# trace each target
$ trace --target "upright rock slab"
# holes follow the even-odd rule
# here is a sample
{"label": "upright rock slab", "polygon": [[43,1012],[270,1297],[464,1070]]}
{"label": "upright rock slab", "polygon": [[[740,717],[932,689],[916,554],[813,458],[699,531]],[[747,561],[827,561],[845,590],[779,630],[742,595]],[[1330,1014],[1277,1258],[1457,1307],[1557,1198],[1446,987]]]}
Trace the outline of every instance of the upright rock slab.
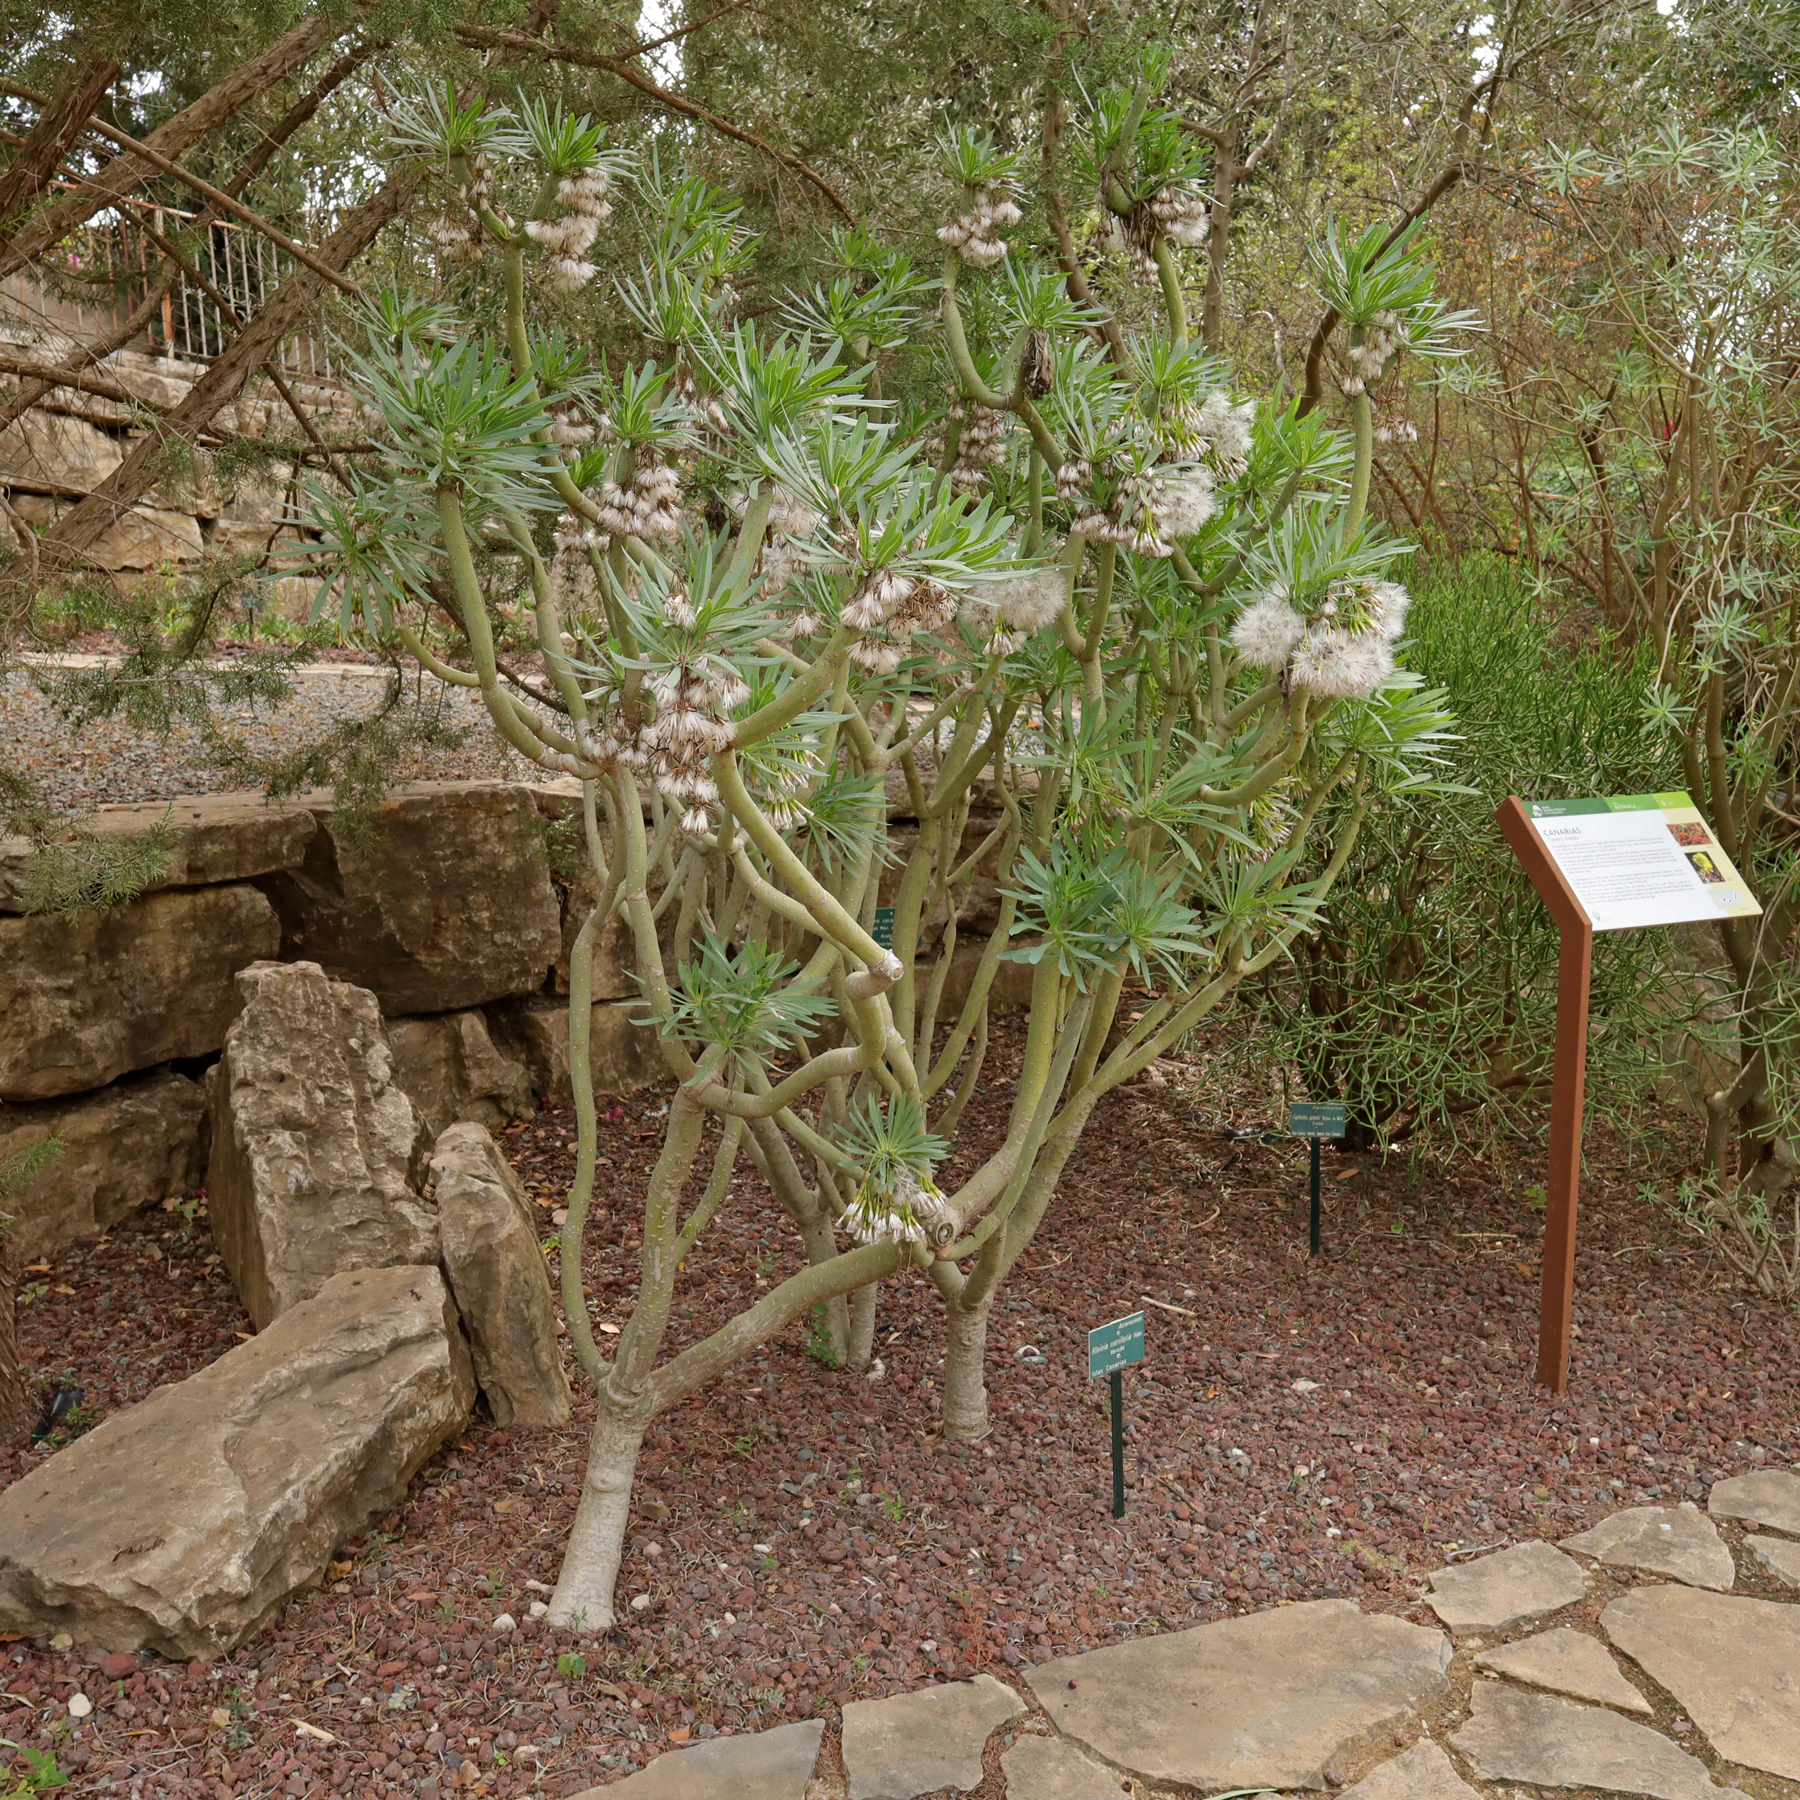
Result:
{"label": "upright rock slab", "polygon": [[67,1631],[89,1651],[155,1650],[174,1658],[210,1658],[229,1651],[271,1619],[295,1590],[316,1581],[336,1548],[398,1502],[419,1465],[466,1423],[475,1392],[469,1359],[441,1274],[430,1268],[394,1268],[337,1275],[316,1295],[202,1371],[111,1417],[0,1493],[0,1628],[36,1634]]}
{"label": "upright rock slab", "polygon": [[1534,1541],[1505,1549],[1464,1564],[1437,1570],[1429,1578],[1433,1591],[1426,1600],[1446,1626],[1455,1631],[1500,1630],[1573,1604],[1585,1596],[1587,1581],[1578,1563],[1549,1545]]}
{"label": "upright rock slab", "polygon": [[149,894],[120,907],[61,915],[0,916],[0,1102],[48,1099],[104,1086],[121,1075],[178,1059],[207,1055],[219,1048],[238,1003],[232,977],[247,964],[276,954],[279,926],[267,900],[253,886],[231,885]]}
{"label": "upright rock slab", "polygon": [[1592,1556],[1607,1565],[1632,1568],[1672,1578],[1688,1585],[1724,1591],[1733,1585],[1736,1573],[1734,1561],[1710,1519],[1690,1503],[1675,1507],[1636,1507],[1611,1515],[1587,1531],[1561,1541],[1564,1548]]}
{"label": "upright rock slab", "polygon": [[439,1138],[431,1159],[444,1268],[470,1340],[477,1380],[497,1425],[564,1425],[571,1414],[571,1392],[558,1348],[551,1282],[531,1206],[487,1131],[479,1124],[466,1122],[450,1125]]}
{"label": "upright rock slab", "polygon": [[438,1216],[417,1192],[424,1172],[421,1136],[412,1105],[392,1080],[392,1061],[373,994],[327,977],[316,963],[262,964],[244,970],[238,981],[246,1005],[226,1037],[224,1056],[209,1076],[212,1122],[207,1204],[215,1239],[242,1301],[259,1329],[345,1270],[438,1262]]}
{"label": "upright rock slab", "polygon": [[1721,1757],[1750,1768],[1800,1779],[1800,1606],[1666,1585],[1637,1590],[1607,1605],[1599,1621],[1610,1639],[1674,1696]]}
{"label": "upright rock slab", "polygon": [[530,1109],[531,1077],[523,1062],[496,1049],[483,1014],[475,1009],[446,1014],[387,1020],[385,1030],[394,1065],[394,1080],[410,1098],[428,1136],[434,1139],[454,1122],[469,1120],[491,1128]]}
{"label": "upright rock slab", "polygon": [[1327,1765],[1411,1717],[1445,1689],[1452,1651],[1445,1634],[1382,1615],[1365,1615],[1348,1601],[1322,1599],[1052,1661],[1027,1677],[1054,1726],[1072,1741],[1144,1780],[1201,1788],[1321,1786]]}
{"label": "upright rock slab", "polygon": [[1674,1800],[1747,1800],[1738,1790],[1716,1788],[1705,1765],[1650,1728],[1606,1710],[1516,1690],[1497,1682],[1477,1682],[1471,1694],[1471,1718],[1451,1740],[1482,1779],[1524,1781],[1546,1786],[1588,1788]]}
{"label": "upright rock slab", "polygon": [[1765,1470],[1716,1482],[1709,1493],[1708,1509],[1713,1515],[1746,1521],[1800,1537],[1800,1476],[1786,1470]]}
{"label": "upright rock slab", "polygon": [[550,877],[541,819],[528,789],[506,782],[414,783],[376,808],[370,838],[352,837],[336,826],[327,801],[315,805],[319,828],[300,867],[264,883],[281,919],[283,957],[315,960],[327,973],[372,990],[388,1015],[435,1013],[471,1007],[542,988],[561,947],[560,912]]}
{"label": "upright rock slab", "polygon": [[64,1153],[29,1185],[6,1199],[5,1210],[13,1217],[5,1235],[15,1257],[30,1262],[63,1245],[106,1228],[131,1211],[189,1191],[200,1183],[204,1170],[205,1098],[201,1084],[165,1069],[146,1076],[126,1078],[101,1089],[62,1100],[0,1106],[0,1162],[51,1135],[63,1140]]}

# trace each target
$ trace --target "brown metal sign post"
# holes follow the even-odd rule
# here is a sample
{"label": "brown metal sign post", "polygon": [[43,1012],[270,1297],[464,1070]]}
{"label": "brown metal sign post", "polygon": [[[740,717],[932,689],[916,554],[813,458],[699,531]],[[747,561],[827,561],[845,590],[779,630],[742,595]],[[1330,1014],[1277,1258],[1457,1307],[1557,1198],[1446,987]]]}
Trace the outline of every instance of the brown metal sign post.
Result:
{"label": "brown metal sign post", "polygon": [[1578,1197],[1583,1126],[1589,997],[1594,932],[1591,918],[1545,846],[1517,796],[1505,800],[1496,820],[1560,931],[1557,1016],[1541,1291],[1537,1381],[1561,1394],[1568,1388]]}

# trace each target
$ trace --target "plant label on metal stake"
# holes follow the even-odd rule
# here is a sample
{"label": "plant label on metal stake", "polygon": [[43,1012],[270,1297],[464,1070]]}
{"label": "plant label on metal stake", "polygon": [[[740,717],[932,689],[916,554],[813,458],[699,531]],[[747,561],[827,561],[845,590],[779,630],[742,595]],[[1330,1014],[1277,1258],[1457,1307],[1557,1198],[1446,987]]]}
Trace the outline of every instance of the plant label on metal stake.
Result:
{"label": "plant label on metal stake", "polygon": [[1347,1115],[1344,1103],[1294,1103],[1290,1110],[1289,1135],[1310,1139],[1310,1253],[1315,1256],[1320,1253],[1322,1240],[1322,1201],[1320,1143],[1323,1138],[1341,1139],[1347,1130]]}
{"label": "plant label on metal stake", "polygon": [[1145,1359],[1145,1315],[1141,1310],[1090,1330],[1088,1337],[1088,1372],[1090,1380],[1106,1374],[1110,1379],[1113,1486],[1113,1517],[1122,1517],[1125,1513],[1123,1430],[1122,1369]]}

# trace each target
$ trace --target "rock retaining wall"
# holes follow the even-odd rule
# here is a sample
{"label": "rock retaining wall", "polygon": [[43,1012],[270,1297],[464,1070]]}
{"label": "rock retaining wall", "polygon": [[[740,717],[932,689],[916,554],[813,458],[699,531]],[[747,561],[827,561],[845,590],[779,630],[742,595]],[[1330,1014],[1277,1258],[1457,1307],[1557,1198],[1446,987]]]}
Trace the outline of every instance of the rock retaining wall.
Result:
{"label": "rock retaining wall", "polygon": [[[166,819],[177,835],[166,867],[148,891],[124,907],[62,916],[23,913],[19,889],[30,846],[0,839],[0,1158],[54,1133],[68,1145],[62,1158],[12,1201],[14,1245],[35,1256],[196,1185],[208,1160],[208,1119],[199,1083],[243,1005],[235,977],[256,961],[316,962],[328,976],[371,990],[379,999],[396,1085],[410,1097],[431,1137],[459,1119],[496,1127],[541,1096],[569,1100],[567,957],[583,894],[552,877],[545,826],[575,801],[575,783],[435,782],[400,788],[378,811],[372,838],[338,831],[327,795],[310,793],[282,803],[239,792],[101,809],[86,825],[95,836],[139,835]],[[653,1032],[643,1027],[625,940],[611,932],[596,957],[592,1041],[596,1088],[624,1093],[663,1076]],[[962,934],[944,1011],[960,1003],[997,901],[985,870]],[[1005,963],[996,1002],[1020,1003],[1031,971]],[[963,838],[964,857],[984,843],[994,819],[978,812]],[[895,841],[905,849],[904,789],[889,794]]]}

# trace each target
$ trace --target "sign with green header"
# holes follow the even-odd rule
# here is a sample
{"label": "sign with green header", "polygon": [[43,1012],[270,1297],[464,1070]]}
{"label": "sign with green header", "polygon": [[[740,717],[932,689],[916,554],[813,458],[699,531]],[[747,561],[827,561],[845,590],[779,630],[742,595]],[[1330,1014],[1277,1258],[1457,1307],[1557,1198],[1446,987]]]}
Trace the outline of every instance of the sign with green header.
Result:
{"label": "sign with green header", "polygon": [[1145,1316],[1142,1310],[1089,1331],[1088,1337],[1088,1375],[1093,1379],[1142,1361],[1145,1356]]}
{"label": "sign with green header", "polygon": [[1293,1104],[1290,1110],[1289,1135],[1294,1137],[1338,1139],[1344,1137],[1347,1127],[1346,1106],[1342,1103],[1317,1103],[1302,1102]]}

